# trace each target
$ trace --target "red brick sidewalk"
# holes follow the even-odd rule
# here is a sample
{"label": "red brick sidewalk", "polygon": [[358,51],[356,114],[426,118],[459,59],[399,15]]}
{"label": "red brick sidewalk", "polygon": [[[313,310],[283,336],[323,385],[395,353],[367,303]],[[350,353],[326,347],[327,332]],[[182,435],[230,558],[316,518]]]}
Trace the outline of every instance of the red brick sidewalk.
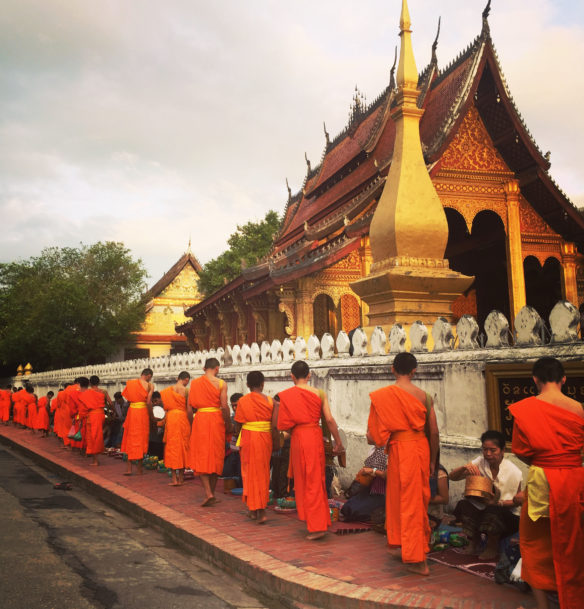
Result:
{"label": "red brick sidewalk", "polygon": [[183,487],[170,487],[168,475],[146,470],[143,476],[124,477],[125,465],[121,460],[103,456],[99,468],[90,467],[88,459],[60,448],[55,437],[43,439],[26,430],[1,426],[0,440],[26,453],[66,479],[87,489],[121,510],[162,528],[170,534],[200,551],[204,557],[233,573],[253,587],[270,596],[283,596],[301,603],[336,609],[371,609],[413,607],[443,609],[515,609],[521,605],[527,608],[535,606],[530,597],[509,586],[500,586],[487,580],[431,562],[431,576],[422,577],[409,574],[401,564],[388,556],[384,537],[372,531],[342,536],[330,534],[322,541],[312,542],[305,540],[305,526],[294,517],[270,511],[267,525],[259,526],[245,517],[246,511],[240,498],[217,493],[222,502],[211,508],[200,508],[204,493],[198,479],[187,481]]}

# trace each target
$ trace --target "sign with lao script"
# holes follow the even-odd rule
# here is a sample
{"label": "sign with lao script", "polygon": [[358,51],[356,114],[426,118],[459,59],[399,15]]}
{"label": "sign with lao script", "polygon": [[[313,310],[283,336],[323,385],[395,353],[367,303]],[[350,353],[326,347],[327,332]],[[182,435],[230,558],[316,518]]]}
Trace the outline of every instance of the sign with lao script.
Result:
{"label": "sign with lao script", "polygon": [[[504,435],[509,445],[512,437],[513,419],[508,409],[511,404],[528,397],[537,395],[537,390],[532,378],[533,363],[525,364],[499,364],[487,365],[485,369],[489,428],[500,430]],[[563,388],[563,392],[570,397],[584,404],[584,362],[565,362],[566,382]]]}

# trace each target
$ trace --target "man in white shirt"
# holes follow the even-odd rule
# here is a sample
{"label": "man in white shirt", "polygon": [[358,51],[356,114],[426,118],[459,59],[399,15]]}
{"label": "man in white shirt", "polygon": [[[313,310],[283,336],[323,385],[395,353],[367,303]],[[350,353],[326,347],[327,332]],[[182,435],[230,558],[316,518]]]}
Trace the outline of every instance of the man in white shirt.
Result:
{"label": "man in white shirt", "polygon": [[521,490],[522,474],[520,469],[504,457],[505,439],[501,432],[494,430],[488,430],[481,436],[482,450],[483,454],[465,465],[455,469],[449,475],[450,480],[455,481],[461,480],[469,476],[485,476],[492,482],[494,489],[494,498],[490,501],[472,497],[466,498],[458,502],[454,514],[462,524],[463,530],[470,542],[467,552],[474,555],[478,553],[481,541],[481,534],[487,534],[487,546],[479,556],[481,560],[496,560],[499,553],[499,542],[503,538],[518,532],[520,507],[523,500],[523,495]]}

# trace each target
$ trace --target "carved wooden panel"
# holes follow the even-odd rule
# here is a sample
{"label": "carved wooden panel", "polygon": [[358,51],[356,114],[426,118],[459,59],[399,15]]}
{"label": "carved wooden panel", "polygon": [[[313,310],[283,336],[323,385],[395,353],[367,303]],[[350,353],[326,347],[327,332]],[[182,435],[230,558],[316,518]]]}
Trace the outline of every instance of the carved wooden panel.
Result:
{"label": "carved wooden panel", "polygon": [[341,311],[342,329],[348,332],[361,325],[361,315],[359,303],[356,297],[351,294],[342,294],[340,301]]}
{"label": "carved wooden panel", "polygon": [[442,169],[452,169],[477,172],[508,173],[509,169],[495,148],[489,135],[480,117],[477,108],[472,105],[463,120],[461,126],[443,155],[441,165]]}

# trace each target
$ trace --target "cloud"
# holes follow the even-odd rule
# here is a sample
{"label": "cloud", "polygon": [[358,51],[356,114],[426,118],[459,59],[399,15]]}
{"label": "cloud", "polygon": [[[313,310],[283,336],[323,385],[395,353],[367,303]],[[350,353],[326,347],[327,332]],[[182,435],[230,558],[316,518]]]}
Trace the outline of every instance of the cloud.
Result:
{"label": "cloud", "polygon": [[[301,187],[306,170],[304,152],[316,166],[324,149],[323,120],[332,137],[344,128],[355,83],[371,101],[387,86],[394,48],[398,43],[399,3],[373,0],[358,7],[348,0],[283,3],[272,0],[208,3],[189,0],[104,2],[22,0],[7,5],[0,16],[0,212],[9,238],[0,242],[0,260],[37,254],[44,245],[68,245],[105,239],[123,240],[147,265],[153,282],[181,256],[191,235],[195,253],[202,263],[220,253],[237,224],[262,217],[269,208],[282,212],[286,201],[285,177],[295,192]],[[567,2],[511,0],[494,4],[489,23],[503,68],[518,106],[541,148],[552,151],[552,173],[562,188],[581,201],[584,185],[578,161],[584,126],[578,103],[583,97],[583,79],[571,68],[584,63],[583,9]],[[421,0],[410,3],[418,70],[428,62],[439,15],[443,18],[437,57],[443,67],[480,33],[483,3]]]}

